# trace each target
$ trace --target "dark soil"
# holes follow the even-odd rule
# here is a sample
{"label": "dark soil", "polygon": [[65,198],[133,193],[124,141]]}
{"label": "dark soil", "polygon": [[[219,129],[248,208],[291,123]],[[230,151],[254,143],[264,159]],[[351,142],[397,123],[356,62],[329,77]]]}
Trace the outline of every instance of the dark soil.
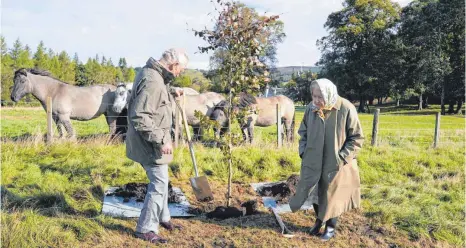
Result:
{"label": "dark soil", "polygon": [[189,207],[187,211],[187,213],[195,215],[199,215],[204,213],[204,211],[202,209],[193,207]]}
{"label": "dark soil", "polygon": [[168,203],[180,203],[182,201],[181,197],[183,196],[174,192],[171,184],[169,181],[168,188]]}
{"label": "dark soil", "polygon": [[204,202],[209,202],[213,200],[213,197],[207,196],[209,197],[202,198],[204,199],[200,199],[197,201]]}
{"label": "dark soil", "polygon": [[[137,202],[143,202],[145,198],[145,196],[147,192],[147,183],[129,183],[125,185],[116,190],[115,193],[109,195],[113,195],[117,196],[122,197],[124,198],[123,202],[129,202],[130,197],[135,197]],[[171,183],[169,181],[168,188],[168,203],[180,203],[181,201],[181,195],[175,193],[173,190]]]}
{"label": "dark soil", "polygon": [[292,195],[295,194],[297,185],[299,181],[300,178],[299,175],[293,174],[295,175],[291,175],[287,180],[286,183],[288,186],[290,190]]}
{"label": "dark soil", "polygon": [[[315,214],[304,211],[280,215],[289,229],[297,235],[291,239],[285,239],[280,234],[274,216],[264,209],[260,199],[257,199],[260,211],[257,215],[251,215],[238,218],[230,218],[222,220],[208,219],[202,214],[198,217],[187,219],[172,218],[173,223],[183,225],[186,231],[179,232],[169,240],[169,247],[201,247],[206,246],[221,247],[340,247],[457,247],[443,242],[424,237],[414,242],[406,233],[391,225],[379,225],[377,220],[365,216],[363,211],[355,210],[344,213],[339,219],[337,226],[337,238],[323,244],[319,237],[313,237],[308,234],[309,229],[315,221]],[[194,194],[187,195],[194,209],[198,208],[198,213],[207,213],[213,211],[218,206],[225,205],[225,196],[228,190],[224,182],[212,180],[208,182],[214,190],[214,201],[207,203],[197,201]],[[231,189],[232,197],[231,202],[232,206],[239,208],[243,203],[257,198],[258,193],[247,183],[233,183]],[[173,181],[182,188],[184,192],[191,192],[192,188],[189,181]],[[127,241],[125,245],[121,240],[112,237],[111,241],[115,240],[111,247],[128,246],[133,240]],[[146,246],[144,241],[134,240],[134,246]]]}
{"label": "dark soil", "polygon": [[129,183],[119,188],[112,194],[109,195],[113,195],[125,198],[124,199],[123,202],[128,202],[131,197],[135,197],[137,202],[143,201],[147,191],[147,184],[145,183]]}
{"label": "dark soil", "polygon": [[240,208],[234,207],[226,207],[222,206],[216,207],[217,208],[213,211],[206,214],[207,219],[208,218],[213,218],[222,220],[230,218],[236,218],[248,215],[256,214],[257,212],[257,201],[253,200],[242,203]]}
{"label": "dark soil", "polygon": [[246,202],[245,202],[240,206],[246,209],[246,215],[252,215],[258,213],[258,209],[257,211],[258,205],[256,200],[251,200]]}
{"label": "dark soil", "polygon": [[258,189],[258,191],[259,195],[278,198],[279,201],[284,203],[289,201],[288,200],[290,196],[291,197],[296,191],[296,187],[299,181],[299,175],[291,175],[287,180],[286,182],[277,183],[264,186],[263,187]]}

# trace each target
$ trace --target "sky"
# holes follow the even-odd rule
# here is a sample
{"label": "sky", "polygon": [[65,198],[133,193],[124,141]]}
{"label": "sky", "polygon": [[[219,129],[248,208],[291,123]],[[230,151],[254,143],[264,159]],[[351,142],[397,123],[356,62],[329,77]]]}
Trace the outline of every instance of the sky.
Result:
{"label": "sky", "polygon": [[[193,35],[192,29],[201,29],[213,26],[212,17],[209,13],[214,13],[214,5],[208,0],[174,0],[170,1],[152,0],[81,0],[77,1],[65,0],[2,0],[1,5],[1,32],[10,48],[18,37],[23,45],[28,44],[34,52],[41,40],[47,48],[51,48],[56,52],[65,51],[72,57],[76,51],[81,61],[86,62],[87,58],[104,55],[116,64],[120,57],[125,57],[129,66],[143,66],[149,57],[159,58],[163,51],[172,47],[180,47],[186,50],[190,59],[188,68],[199,69],[208,69],[208,55],[198,53],[198,46],[206,45],[203,40]],[[327,34],[324,24],[329,14],[341,9],[343,0],[242,0],[246,5],[254,8],[260,13],[264,13],[268,15],[279,14],[284,26],[286,37],[283,43],[278,46],[278,66],[313,66],[321,56],[315,41]],[[393,0],[404,6],[412,0]]]}

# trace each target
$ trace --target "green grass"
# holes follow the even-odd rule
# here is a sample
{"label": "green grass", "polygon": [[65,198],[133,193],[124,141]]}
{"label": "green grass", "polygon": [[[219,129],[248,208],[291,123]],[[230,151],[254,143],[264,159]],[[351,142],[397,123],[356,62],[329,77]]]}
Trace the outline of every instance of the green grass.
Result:
{"label": "green grass", "polygon": [[[44,110],[40,107],[36,108],[3,109],[1,121],[2,137],[15,138],[27,137],[28,136],[40,134],[45,134],[47,129],[46,114]],[[108,133],[108,126],[106,123],[104,115],[94,120],[85,122],[72,120],[73,127],[79,136],[83,137],[97,134]],[[57,132],[54,123],[54,134],[57,135]]]}
{"label": "green grass", "polygon": [[[89,135],[108,132],[103,118],[87,122],[74,122],[79,141],[58,141],[50,146],[45,146],[40,139],[46,128],[45,113],[40,109],[2,109],[2,115],[2,194],[3,206],[1,214],[3,228],[9,232],[2,232],[2,243],[4,247],[64,247],[93,246],[106,241],[109,233],[124,232],[115,238],[125,243],[134,227],[134,220],[122,220],[101,215],[102,195],[105,187],[140,181],[148,181],[141,166],[125,158],[125,148],[123,144],[105,144],[105,137],[91,137]],[[370,147],[372,115],[364,114],[360,116],[366,138],[366,142],[358,158],[360,168],[363,198],[363,209],[361,213],[375,226],[395,227],[399,235],[406,235],[413,243],[426,239],[436,242],[445,242],[454,246],[464,246],[464,203],[465,187],[464,164],[465,160],[464,131],[464,116],[442,116],[440,146],[437,150],[432,148],[435,115],[396,115],[385,111],[380,118],[379,147]],[[235,148],[234,153],[235,161],[234,181],[242,183],[279,180],[286,178],[293,173],[299,173],[300,160],[297,154],[297,142],[280,150],[275,148],[275,128],[257,128],[255,145]],[[222,159],[220,150],[197,144],[195,148],[201,174],[207,174],[212,182],[225,185],[227,177],[227,165]],[[170,164],[170,175],[175,182],[184,183],[193,173],[188,149],[183,147],[176,150],[174,162]],[[302,118],[302,111],[297,116],[297,126]],[[298,240],[295,246],[306,246]],[[305,216],[300,212],[291,216]],[[12,140],[22,136],[23,140]]]}

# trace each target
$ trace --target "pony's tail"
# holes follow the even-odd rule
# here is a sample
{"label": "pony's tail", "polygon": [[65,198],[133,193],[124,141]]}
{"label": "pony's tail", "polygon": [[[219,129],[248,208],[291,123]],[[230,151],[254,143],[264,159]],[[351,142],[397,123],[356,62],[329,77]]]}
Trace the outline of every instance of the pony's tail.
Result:
{"label": "pony's tail", "polygon": [[296,109],[295,109],[293,114],[291,126],[291,142],[294,142],[295,134],[295,117]]}

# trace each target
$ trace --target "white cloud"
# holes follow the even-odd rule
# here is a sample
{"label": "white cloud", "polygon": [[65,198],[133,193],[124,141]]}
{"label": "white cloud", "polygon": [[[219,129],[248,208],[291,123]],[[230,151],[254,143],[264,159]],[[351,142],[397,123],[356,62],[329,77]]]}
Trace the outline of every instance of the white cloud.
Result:
{"label": "white cloud", "polygon": [[[212,17],[206,14],[214,11],[214,7],[209,0],[188,0],[166,1],[139,0],[131,2],[124,0],[92,0],[70,1],[46,0],[42,1],[12,0],[3,0],[2,5],[2,32],[10,46],[18,36],[23,44],[27,44],[34,50],[41,40],[56,52],[64,50],[71,55],[77,52],[82,61],[97,54],[111,58],[115,64],[120,57],[126,57],[129,65],[142,66],[150,56],[157,57],[166,49],[172,47],[184,47],[190,55],[190,68],[207,68],[209,55],[196,53],[198,46],[206,45],[203,40],[193,35],[191,29],[199,29],[212,26]],[[316,46],[316,40],[328,34],[323,26],[330,13],[341,9],[343,0],[244,0],[245,4],[270,15],[278,13],[285,24],[286,39],[278,48],[279,65],[313,65],[321,55]],[[402,6],[407,4],[410,0],[397,0]]]}
{"label": "white cloud", "polygon": [[207,69],[209,66],[209,61],[189,61],[188,66],[188,68],[193,69]]}
{"label": "white cloud", "polygon": [[87,27],[82,27],[81,30],[82,35],[83,34],[87,34],[89,30],[89,28]]}

